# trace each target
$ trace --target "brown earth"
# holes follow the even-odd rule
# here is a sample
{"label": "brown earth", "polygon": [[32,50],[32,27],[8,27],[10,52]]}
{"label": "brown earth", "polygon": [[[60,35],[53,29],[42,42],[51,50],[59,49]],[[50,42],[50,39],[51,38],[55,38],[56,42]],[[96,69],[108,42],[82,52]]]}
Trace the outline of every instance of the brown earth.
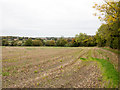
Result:
{"label": "brown earth", "polygon": [[101,83],[102,74],[100,69],[95,61],[90,61],[86,62],[80,59],[81,58],[86,58],[91,57],[109,59],[114,65],[116,69],[117,67],[118,59],[117,55],[109,51],[105,50],[95,47],[3,47],[2,52],[2,70],[3,74],[2,79],[2,84],[3,88],[19,88],[17,87],[24,88],[22,87],[31,88],[102,88],[104,87]]}

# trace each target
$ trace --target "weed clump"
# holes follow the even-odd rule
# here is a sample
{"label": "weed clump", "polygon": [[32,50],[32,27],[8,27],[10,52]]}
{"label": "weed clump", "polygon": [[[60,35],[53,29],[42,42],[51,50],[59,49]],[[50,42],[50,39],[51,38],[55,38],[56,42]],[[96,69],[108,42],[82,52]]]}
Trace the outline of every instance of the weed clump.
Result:
{"label": "weed clump", "polygon": [[34,73],[38,73],[37,69],[36,71],[35,69]]}

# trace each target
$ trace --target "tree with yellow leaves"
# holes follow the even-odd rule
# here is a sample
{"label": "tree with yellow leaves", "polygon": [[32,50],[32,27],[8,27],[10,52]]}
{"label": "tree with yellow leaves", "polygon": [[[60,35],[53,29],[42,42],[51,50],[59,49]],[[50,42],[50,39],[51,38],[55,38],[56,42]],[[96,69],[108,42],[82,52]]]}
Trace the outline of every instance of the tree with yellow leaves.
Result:
{"label": "tree with yellow leaves", "polygon": [[[96,35],[96,37],[99,37],[99,41],[98,39],[97,42],[100,43],[102,39],[101,37],[105,37],[104,38],[106,42],[104,43],[112,48],[119,48],[120,50],[119,44],[120,46],[120,40],[119,42],[120,34],[120,1],[110,0],[104,0],[104,4],[99,5],[97,4],[96,4],[92,7],[99,11],[99,13],[96,13],[93,15],[98,16],[98,20],[99,19],[105,24],[102,24],[98,31]],[[109,45],[107,44],[108,42],[109,44]],[[109,28],[106,28],[107,27]]]}
{"label": "tree with yellow leaves", "polygon": [[113,0],[112,1],[110,0],[104,0],[105,3],[101,5],[96,4],[92,7],[94,8],[100,12],[98,15],[96,13],[95,15],[99,17],[98,18],[102,21],[104,21],[108,24],[113,24],[115,22],[120,22],[120,1],[118,2],[117,2]]}

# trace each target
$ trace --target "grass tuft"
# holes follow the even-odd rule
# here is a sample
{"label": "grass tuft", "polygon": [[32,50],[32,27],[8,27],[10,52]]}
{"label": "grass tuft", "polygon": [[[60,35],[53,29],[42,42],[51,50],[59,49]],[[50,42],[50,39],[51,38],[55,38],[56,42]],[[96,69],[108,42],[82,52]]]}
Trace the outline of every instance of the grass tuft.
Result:
{"label": "grass tuft", "polygon": [[38,73],[37,69],[36,71],[35,69],[34,73]]}
{"label": "grass tuft", "polygon": [[9,76],[9,72],[3,72],[2,75],[5,76]]}
{"label": "grass tuft", "polygon": [[88,60],[85,58],[79,58],[82,60]]}

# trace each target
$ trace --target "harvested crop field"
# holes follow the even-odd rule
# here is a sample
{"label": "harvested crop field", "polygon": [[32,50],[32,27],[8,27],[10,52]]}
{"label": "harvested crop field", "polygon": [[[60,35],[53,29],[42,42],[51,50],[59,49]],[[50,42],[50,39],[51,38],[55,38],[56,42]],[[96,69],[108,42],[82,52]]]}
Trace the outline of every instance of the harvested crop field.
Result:
{"label": "harvested crop field", "polygon": [[117,88],[118,86],[118,54],[115,53],[106,49],[99,48],[95,47],[3,47],[2,50],[2,87],[5,88],[19,88],[17,87],[24,88]]}

